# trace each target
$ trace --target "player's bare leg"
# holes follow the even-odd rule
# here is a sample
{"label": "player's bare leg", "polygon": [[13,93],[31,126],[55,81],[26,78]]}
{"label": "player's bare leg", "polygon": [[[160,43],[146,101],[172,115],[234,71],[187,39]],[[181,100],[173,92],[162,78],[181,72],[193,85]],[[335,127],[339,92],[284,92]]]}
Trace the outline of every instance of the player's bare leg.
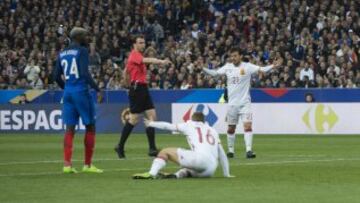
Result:
{"label": "player's bare leg", "polygon": [[177,152],[178,148],[165,148],[159,152],[157,157],[153,160],[152,165],[149,172],[137,174],[134,174],[133,177],[135,179],[153,179],[157,177],[158,177],[159,171],[166,166],[166,162],[169,161],[171,161],[177,164],[179,164],[179,162]]}
{"label": "player's bare leg", "polygon": [[177,148],[166,148],[162,150],[161,150],[156,158],[154,159],[151,167],[149,173],[151,176],[156,177],[161,169],[165,167],[167,161],[171,161],[177,164],[179,164],[177,152]]}
{"label": "player's bare leg", "polygon": [[64,163],[63,172],[66,173],[77,173],[76,169],[72,167],[72,161],[73,144],[73,140],[75,132],[75,125],[67,125],[64,137],[64,146]]}
{"label": "player's bare leg", "polygon": [[252,150],[253,135],[252,130],[252,122],[245,122],[243,123],[244,131],[244,140],[246,148],[246,158],[251,159],[256,157],[256,155]]}
{"label": "player's bare leg", "polygon": [[119,143],[118,144],[115,148],[116,153],[117,151],[118,156],[120,159],[124,159],[125,157],[124,149],[125,145],[126,142],[134,127],[138,122],[139,120],[139,114],[134,113],[130,113],[129,119],[125,124],[122,131]]}
{"label": "player's bare leg", "polygon": [[[155,129],[152,127],[147,127],[146,130],[146,132],[148,140],[149,147],[149,151],[148,155],[151,156],[157,156],[158,152],[157,147],[156,149],[155,136]],[[150,109],[145,111],[145,116],[148,120],[152,121],[156,121],[156,113],[155,109]]]}
{"label": "player's bare leg", "polygon": [[228,125],[227,136],[227,140],[228,152],[227,154],[228,158],[232,158],[234,157],[235,149],[235,137],[236,139],[235,133],[236,129],[236,125]]}

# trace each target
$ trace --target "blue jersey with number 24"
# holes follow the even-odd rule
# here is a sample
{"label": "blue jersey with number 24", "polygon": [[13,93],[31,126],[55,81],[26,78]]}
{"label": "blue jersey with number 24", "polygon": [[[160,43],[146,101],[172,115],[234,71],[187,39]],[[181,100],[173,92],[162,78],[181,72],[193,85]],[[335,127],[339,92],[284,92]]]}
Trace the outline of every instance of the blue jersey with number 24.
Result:
{"label": "blue jersey with number 24", "polygon": [[63,74],[65,81],[64,91],[69,92],[75,92],[84,90],[88,89],[87,79],[84,73],[88,72],[88,53],[86,48],[77,45],[73,45],[63,50],[59,55],[57,63],[57,66]]}
{"label": "blue jersey with number 24", "polygon": [[[56,81],[60,87],[64,89],[63,104],[63,118],[66,125],[77,125],[80,117],[85,125],[91,124],[95,124],[95,111],[94,102],[88,90],[89,89],[89,85],[98,91],[100,91],[96,84],[91,77],[88,68],[88,59],[89,57],[87,49],[77,44],[72,44],[67,48],[65,49],[59,54],[54,75]],[[64,80],[61,77],[63,74]]]}

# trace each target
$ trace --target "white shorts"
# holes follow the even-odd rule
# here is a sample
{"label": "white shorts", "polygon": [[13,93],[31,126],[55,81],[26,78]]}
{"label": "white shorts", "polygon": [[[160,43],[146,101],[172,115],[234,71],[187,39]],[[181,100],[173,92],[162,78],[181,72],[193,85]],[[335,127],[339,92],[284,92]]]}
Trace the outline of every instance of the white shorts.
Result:
{"label": "white shorts", "polygon": [[251,103],[247,103],[243,105],[228,105],[227,111],[227,115],[226,117],[228,125],[237,125],[239,122],[239,117],[242,121],[243,122],[252,122],[252,116]]}
{"label": "white shorts", "polygon": [[178,147],[177,152],[178,158],[180,166],[187,169],[190,169],[192,178],[193,177],[211,177],[215,173],[218,163],[217,165],[217,160],[214,160],[214,159],[200,153],[190,150],[183,149]]}

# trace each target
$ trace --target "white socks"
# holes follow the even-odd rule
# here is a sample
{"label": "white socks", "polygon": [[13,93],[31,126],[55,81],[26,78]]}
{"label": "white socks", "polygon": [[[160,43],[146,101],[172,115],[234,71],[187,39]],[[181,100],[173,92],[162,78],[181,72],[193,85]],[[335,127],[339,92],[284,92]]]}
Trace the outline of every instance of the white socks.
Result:
{"label": "white socks", "polygon": [[[247,151],[245,152],[252,151],[253,136],[253,132],[251,131],[247,131],[249,132],[244,132],[244,139],[246,150]],[[228,132],[227,136],[227,140],[228,152],[235,153],[235,142],[236,134],[229,134]]]}
{"label": "white socks", "polygon": [[166,163],[167,162],[163,159],[159,158],[155,158],[153,161],[150,171],[149,170],[150,175],[155,176],[157,175],[160,170],[164,167],[165,167]]}
{"label": "white socks", "polygon": [[235,140],[236,136],[234,132],[234,134],[229,134],[228,132],[227,136],[227,140],[228,152],[234,153],[235,151],[234,152],[235,148],[234,150]]}
{"label": "white socks", "polygon": [[244,132],[244,139],[246,148],[246,152],[251,151],[252,151],[252,144],[253,138],[253,134],[250,130],[250,132]]}

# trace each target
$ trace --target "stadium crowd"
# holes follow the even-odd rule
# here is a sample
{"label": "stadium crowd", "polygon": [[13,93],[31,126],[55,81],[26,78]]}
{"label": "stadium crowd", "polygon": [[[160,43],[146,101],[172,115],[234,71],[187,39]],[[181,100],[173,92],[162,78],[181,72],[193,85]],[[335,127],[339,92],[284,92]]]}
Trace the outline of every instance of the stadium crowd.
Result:
{"label": "stadium crowd", "polygon": [[240,47],[244,50],[245,59],[259,65],[270,64],[274,58],[284,58],[283,67],[266,75],[261,74],[252,78],[252,86],[261,88],[268,87],[277,88],[290,87],[349,88],[360,87],[360,13],[360,2],[356,0],[313,0],[252,0],[248,1],[178,0],[81,0],[77,1],[67,0],[58,1],[48,0],[2,0],[0,6],[0,89],[58,89],[51,76],[58,52],[69,43],[68,34],[72,27],[81,26],[89,30],[91,37],[89,48],[89,61],[91,72],[101,89],[122,89],[122,71],[126,62],[126,56],[131,48],[131,34],[143,34],[147,42],[146,56],[159,56],[170,59],[174,64],[166,67],[149,65],[149,87],[156,89],[223,88],[225,84],[225,78],[211,78],[202,73],[201,67],[218,68],[228,60],[228,51],[233,47]]}

